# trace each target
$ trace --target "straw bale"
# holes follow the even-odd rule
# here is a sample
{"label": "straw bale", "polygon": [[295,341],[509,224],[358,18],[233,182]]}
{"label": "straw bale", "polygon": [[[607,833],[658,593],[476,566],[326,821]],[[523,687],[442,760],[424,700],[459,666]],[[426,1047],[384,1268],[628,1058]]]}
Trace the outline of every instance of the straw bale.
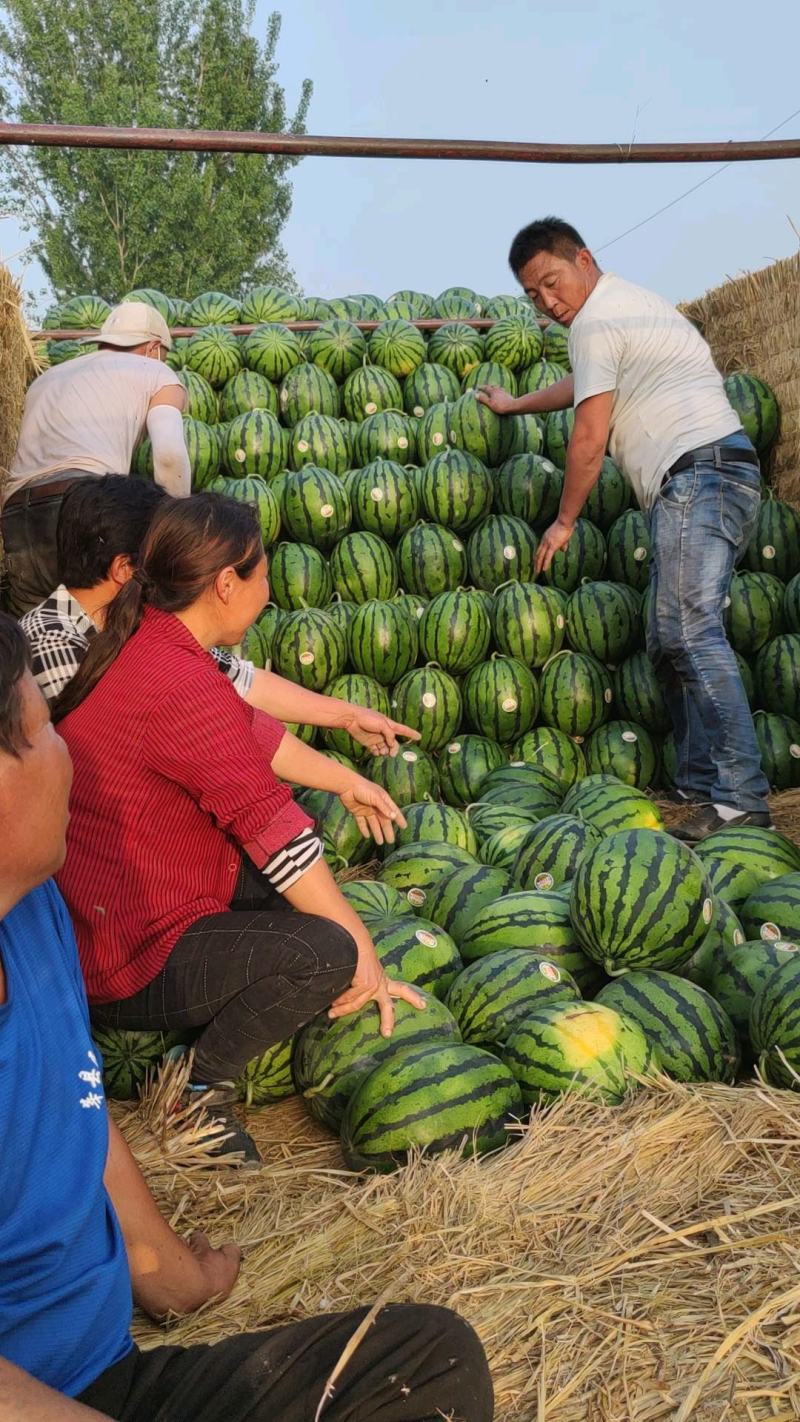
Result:
{"label": "straw bale", "polygon": [[681,309],[698,324],[710,345],[716,362],[724,374],[743,369],[764,379],[774,390],[782,412],[779,438],[765,469],[776,495],[800,507],[800,252],[758,271],[730,279],[698,299],[684,304]]}
{"label": "straw bale", "polygon": [[0,262],[0,489],[7,475],[8,467],[14,452],[27,388],[30,381],[39,371],[41,363],[30,337],[21,309],[21,289],[7,268]]}
{"label": "straw bale", "polygon": [[[507,1150],[478,1164],[451,1156],[413,1163],[391,1177],[358,1177],[344,1172],[336,1141],[310,1122],[297,1099],[248,1115],[248,1124],[267,1158],[262,1170],[181,1166],[179,1154],[150,1176],[159,1203],[181,1231],[204,1228],[216,1243],[233,1236],[244,1249],[243,1273],[230,1299],[162,1329],[137,1319],[139,1343],[212,1341],[231,1333],[373,1301],[388,1288],[394,1298],[451,1305],[475,1325],[489,1353],[496,1385],[498,1422],[757,1422],[800,1416],[800,1117],[796,1097],[760,1085],[680,1087],[661,1081],[618,1108],[597,1107],[574,1097],[536,1114]],[[130,1134],[139,1111],[124,1113],[123,1128]]]}
{"label": "straw bale", "polygon": [[[769,798],[773,821],[777,830],[800,844],[800,789],[773,793]],[[659,799],[657,793],[655,798],[668,828],[686,815],[686,809],[669,801]]]}

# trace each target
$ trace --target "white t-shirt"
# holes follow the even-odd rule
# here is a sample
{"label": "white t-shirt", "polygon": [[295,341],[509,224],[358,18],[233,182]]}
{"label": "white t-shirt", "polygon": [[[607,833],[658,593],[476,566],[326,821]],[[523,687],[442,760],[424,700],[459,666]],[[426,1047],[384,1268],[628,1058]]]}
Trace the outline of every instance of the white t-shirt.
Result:
{"label": "white t-shirt", "polygon": [[176,373],[160,361],[131,353],[98,351],[56,365],[34,380],[27,393],[18,443],[4,491],[4,500],[33,481],[68,470],[80,470],[92,475],[125,474],[129,472],[132,454],[145,428],[149,402],[163,387],[181,385]]}
{"label": "white t-shirt", "polygon": [[664,298],[608,272],[602,276],[569,329],[569,352],[574,374],[574,406],[593,395],[614,391],[609,447],[645,511],[653,505],[664,473],[680,456],[696,448],[722,439],[740,428],[740,419],[730,404],[708,346],[693,325]]}

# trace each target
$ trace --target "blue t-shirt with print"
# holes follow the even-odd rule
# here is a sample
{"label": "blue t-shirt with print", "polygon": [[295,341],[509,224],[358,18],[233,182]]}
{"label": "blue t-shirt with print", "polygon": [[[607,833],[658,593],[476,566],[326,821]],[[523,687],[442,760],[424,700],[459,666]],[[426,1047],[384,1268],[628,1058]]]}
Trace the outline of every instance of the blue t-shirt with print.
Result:
{"label": "blue t-shirt with print", "polygon": [[108,1124],[101,1077],[102,1065],[90,1034],[88,1013],[72,926],[58,890],[51,881],[30,892],[0,923],[0,954],[6,977],[6,1001],[0,1005],[0,1354],[46,1384],[74,1397],[131,1350],[131,1284],[123,1237],[103,1181],[108,1145]]}

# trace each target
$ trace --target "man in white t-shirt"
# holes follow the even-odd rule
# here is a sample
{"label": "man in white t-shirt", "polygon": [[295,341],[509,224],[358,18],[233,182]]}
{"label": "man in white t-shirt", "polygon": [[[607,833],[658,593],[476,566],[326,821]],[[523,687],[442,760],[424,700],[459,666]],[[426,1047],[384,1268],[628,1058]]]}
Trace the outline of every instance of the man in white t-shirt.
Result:
{"label": "man in white t-shirt", "polygon": [[17,447],[3,493],[2,530],[8,588],[7,605],[18,616],[39,603],[56,586],[56,531],[61,502],[75,480],[87,475],[128,474],[134,449],[146,430],[151,439],[156,483],[175,496],[189,495],[192,480],[183,433],[182,413],[187,395],[177,375],[163,363],[172,343],[168,325],[156,310],[141,302],[123,302],[112,310],[99,332],[99,350],[55,366],[38,377],[28,389]]}
{"label": "man in white t-shirt", "polygon": [[726,824],[770,826],[767,787],[746,693],[722,624],[733,569],[751,537],[760,498],[759,460],[729,401],[707,345],[692,324],[660,296],[600,269],[576,229],[559,218],[544,218],[519,232],[510,249],[509,262],[529,298],[548,316],[569,328],[570,375],[544,390],[515,399],[496,387],[483,387],[478,396],[499,413],[538,413],[576,407],[558,519],[541,536],[535,572],[547,572],[555,553],[567,545],[585,501],[597,479],[607,448],[623,471],[651,525],[651,586],[647,622],[647,647],[657,669],[673,722],[677,759],[676,790],[691,812],[672,832],[694,842]]}

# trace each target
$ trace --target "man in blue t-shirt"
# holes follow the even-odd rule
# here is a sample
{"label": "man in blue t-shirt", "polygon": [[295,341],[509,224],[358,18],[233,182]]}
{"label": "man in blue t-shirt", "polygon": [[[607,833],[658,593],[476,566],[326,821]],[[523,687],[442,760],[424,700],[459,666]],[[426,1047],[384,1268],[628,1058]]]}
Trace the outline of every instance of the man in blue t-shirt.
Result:
{"label": "man in blue t-shirt", "polygon": [[[211,1346],[135,1348],[129,1335],[133,1300],[157,1319],[171,1312],[187,1312],[231,1292],[240,1268],[240,1251],[233,1243],[214,1250],[202,1234],[183,1242],[163,1219],[125,1142],[106,1112],[100,1059],[93,1044],[71,923],[51,877],[63,864],[72,767],[66,747],[50,722],[47,706],[31,674],[27,642],[16,622],[0,613],[0,1374],[1,1422],[71,1422],[108,1417],[124,1422],[298,1422],[314,1415],[331,1372],[365,1311],[314,1318],[265,1332],[238,1335]],[[492,1385],[481,1345],[469,1326],[449,1310],[412,1305],[383,1308],[343,1372],[326,1409],[326,1422],[418,1422],[439,1414],[468,1422],[491,1422]]]}

